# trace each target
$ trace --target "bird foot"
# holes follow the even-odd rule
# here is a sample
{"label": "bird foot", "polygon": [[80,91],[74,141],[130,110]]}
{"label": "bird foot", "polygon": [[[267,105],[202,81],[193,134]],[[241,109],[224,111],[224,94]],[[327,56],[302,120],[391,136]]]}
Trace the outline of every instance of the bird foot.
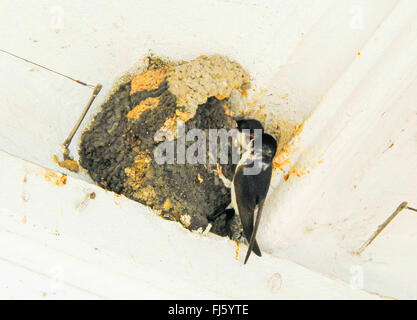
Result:
{"label": "bird foot", "polygon": [[224,175],[219,164],[217,164],[217,169],[212,171],[216,172],[219,177],[222,181],[226,188],[230,189],[232,184],[232,182],[224,176]]}

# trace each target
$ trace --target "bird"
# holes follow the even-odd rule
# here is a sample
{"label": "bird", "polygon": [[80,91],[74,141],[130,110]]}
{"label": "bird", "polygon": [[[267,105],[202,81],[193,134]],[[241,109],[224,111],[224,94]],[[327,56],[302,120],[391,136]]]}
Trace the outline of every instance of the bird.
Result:
{"label": "bird", "polygon": [[[252,251],[254,251],[256,255],[261,256],[261,252],[256,241],[256,235],[260,220],[265,199],[268,192],[272,174],[272,162],[276,152],[277,146],[277,141],[270,135],[264,132],[264,128],[259,121],[252,119],[237,120],[237,128],[242,135],[239,137],[243,150],[240,160],[236,167],[232,181],[228,180],[221,171],[220,166],[217,167],[217,172],[226,187],[231,188],[231,203],[226,209],[216,213],[216,217],[224,212],[228,217],[238,214],[241,220],[245,237],[249,244],[248,250],[245,258],[244,265],[247,262]],[[243,142],[249,140],[248,143]],[[257,132],[254,130],[261,130]]]}
{"label": "bird", "polygon": [[[233,138],[237,140],[234,140],[240,148],[240,155],[244,155],[247,150],[248,150],[250,142],[254,139],[255,134],[255,130],[260,130],[257,132],[261,134],[265,131],[262,125],[258,120],[252,119],[236,119],[238,135]],[[232,185],[232,182],[224,176],[224,175],[219,164],[217,164],[216,170],[212,170],[219,176],[226,188],[231,189]],[[219,216],[227,211],[228,213],[232,212],[228,209],[234,210],[232,209],[230,204],[227,208],[220,209],[209,217],[213,220]]]}
{"label": "bird", "polygon": [[[250,147],[242,157],[236,168],[232,181],[231,192],[232,203],[235,213],[239,214],[242,223],[244,234],[249,243],[249,245],[244,263],[245,265],[248,260],[252,251],[257,255],[261,257],[261,252],[256,240],[256,235],[261,217],[264,204],[270,185],[273,167],[272,162],[276,152],[277,146],[277,141],[269,134],[263,133],[261,137],[262,140],[257,147],[256,138],[251,141]],[[255,171],[256,173],[252,174],[248,171]]]}

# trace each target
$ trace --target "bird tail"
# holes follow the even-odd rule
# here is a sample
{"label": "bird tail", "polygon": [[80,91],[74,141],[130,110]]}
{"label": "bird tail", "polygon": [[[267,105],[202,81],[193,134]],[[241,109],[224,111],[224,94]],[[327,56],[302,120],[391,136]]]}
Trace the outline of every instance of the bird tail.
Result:
{"label": "bird tail", "polygon": [[246,257],[244,263],[245,265],[248,260],[251,253],[251,251],[253,251],[259,256],[261,256],[261,252],[257,243],[256,238],[256,234],[258,229],[261,216],[263,207],[263,202],[259,204],[258,211],[256,215],[256,219],[255,224],[249,243],[249,245]]}
{"label": "bird tail", "polygon": [[253,246],[253,250],[252,250],[257,256],[261,257],[262,255],[259,247],[255,239],[255,242]]}

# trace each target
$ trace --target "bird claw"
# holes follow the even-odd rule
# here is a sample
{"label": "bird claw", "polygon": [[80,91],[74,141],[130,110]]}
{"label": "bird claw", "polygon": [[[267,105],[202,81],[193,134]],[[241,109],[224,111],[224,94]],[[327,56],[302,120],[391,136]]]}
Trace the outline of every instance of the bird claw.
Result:
{"label": "bird claw", "polygon": [[219,164],[217,164],[216,170],[212,170],[215,172],[216,172],[219,177],[222,181],[225,186],[225,187],[230,189],[231,187],[232,182],[225,177],[223,173]]}
{"label": "bird claw", "polygon": [[217,164],[216,169],[217,174],[218,174],[221,179],[225,179],[225,177],[219,164]]}

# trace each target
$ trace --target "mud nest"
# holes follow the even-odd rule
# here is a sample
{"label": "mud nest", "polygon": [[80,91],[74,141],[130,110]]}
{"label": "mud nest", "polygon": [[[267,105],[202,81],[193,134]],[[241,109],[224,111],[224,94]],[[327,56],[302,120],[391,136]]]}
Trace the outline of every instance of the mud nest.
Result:
{"label": "mud nest", "polygon": [[[193,230],[206,228],[210,221],[213,225],[212,232],[240,241],[243,239],[239,217],[235,215],[231,220],[226,221],[226,215],[221,215],[214,220],[210,216],[226,207],[230,202],[230,190],[226,189],[215,172],[216,164],[177,164],[177,160],[172,164],[158,164],[154,157],[155,148],[164,140],[159,138],[157,132],[163,132],[171,134],[173,141],[177,140],[176,130],[179,121],[183,121],[186,131],[195,128],[203,130],[208,134],[208,129],[231,129],[236,127],[234,115],[228,100],[234,89],[243,91],[249,87],[249,77],[240,65],[222,56],[215,55],[209,57],[203,56],[189,62],[173,63],[150,63],[146,71],[118,86],[102,106],[89,127],[82,135],[79,153],[81,166],[87,170],[92,179],[102,187],[144,204],[152,208],[165,218],[181,222],[187,228]],[[229,160],[229,164],[221,165],[222,171],[227,178],[231,179],[235,167]],[[186,148],[194,143],[186,141]],[[229,147],[229,159],[232,151]]]}

